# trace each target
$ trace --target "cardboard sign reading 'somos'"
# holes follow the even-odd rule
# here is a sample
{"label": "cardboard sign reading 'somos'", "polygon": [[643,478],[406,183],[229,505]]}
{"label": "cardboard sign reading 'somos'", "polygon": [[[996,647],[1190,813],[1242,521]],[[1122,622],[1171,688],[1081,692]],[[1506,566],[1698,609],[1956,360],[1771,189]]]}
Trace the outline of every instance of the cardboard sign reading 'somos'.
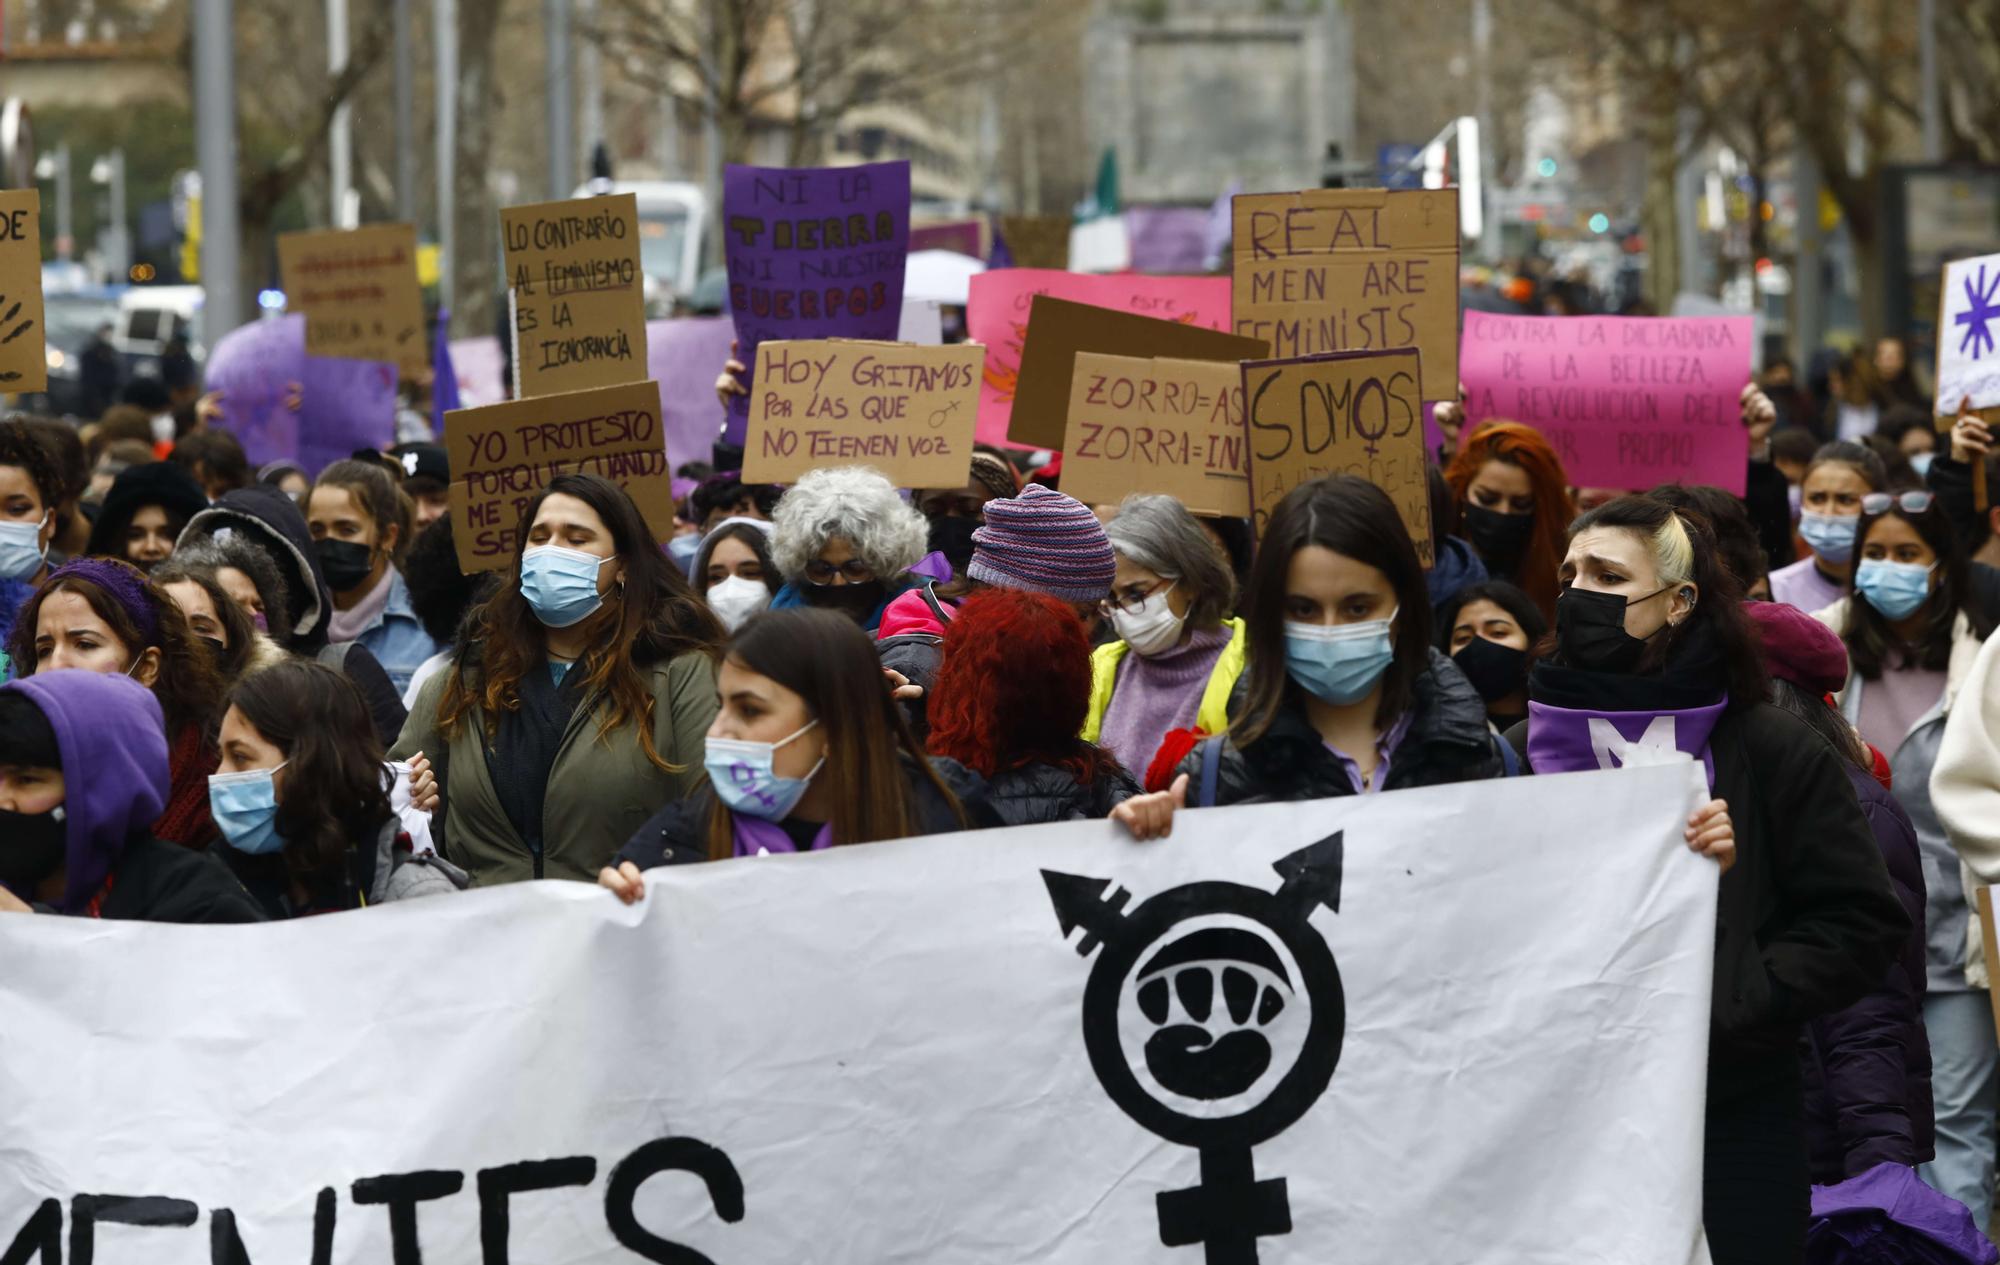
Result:
{"label": "cardboard sign reading 'somos'", "polygon": [[0,395],[47,390],[47,369],[41,270],[41,250],[38,191],[0,191]]}
{"label": "cardboard sign reading 'somos'", "polygon": [[645,314],[636,196],[627,194],[511,207],[501,211],[506,273],[513,315],[514,362],[518,397],[525,398],[634,382],[647,377]]}
{"label": "cardboard sign reading 'somos'", "polygon": [[1334,351],[1417,348],[1423,364],[1422,399],[1434,401],[1456,399],[1459,234],[1457,189],[1430,190],[1315,190],[1284,194],[1238,195],[1233,202],[1233,329],[1237,334],[1268,341],[1273,356],[1298,357]]}
{"label": "cardboard sign reading 'somos'", "polygon": [[1192,512],[1244,518],[1250,511],[1242,378],[1239,363],[1139,358],[1084,352],[1076,354],[1065,440],[1062,479],[1064,492],[1090,505],[1115,504],[1134,492],[1175,496]]}
{"label": "cardboard sign reading 'somos'", "polygon": [[809,470],[826,466],[865,465],[880,471],[899,487],[956,489],[968,480],[984,348],[976,343],[934,347],[885,342],[816,340],[765,342],[759,349],[742,473],[748,483],[790,483]]}
{"label": "cardboard sign reading 'somos'", "polygon": [[283,233],[278,239],[280,269],[289,309],[305,317],[305,351],[308,356],[394,363],[404,373],[418,373],[430,369],[430,351],[416,263],[416,234],[412,224],[385,224],[352,229]]}
{"label": "cardboard sign reading 'somos'", "polygon": [[660,423],[660,392],[654,381],[643,381],[448,412],[445,439],[452,476],[449,498],[460,568],[468,573],[510,566],[519,519],[525,505],[559,473],[597,474],[623,487],[636,503],[657,541],[671,537],[675,503]]}
{"label": "cardboard sign reading 'somos'", "polygon": [[1753,318],[1514,317],[1473,311],[1466,314],[1461,366],[1468,428],[1493,418],[1522,422],[1541,431],[1556,451],[1571,485],[1639,490],[1664,481],[1710,484],[1742,496],[1746,478],[1746,442],[1741,421],[1740,395],[1751,374]]}
{"label": "cardboard sign reading 'somos'", "polygon": [[1424,446],[1419,356],[1412,348],[1383,352],[1333,353],[1319,356],[1245,363],[1242,368],[1250,442],[1253,524],[1260,539],[1273,509],[1298,485],[1329,475],[1350,474],[1364,478],[1389,494],[1403,518],[1424,568],[1432,566],[1433,548]]}

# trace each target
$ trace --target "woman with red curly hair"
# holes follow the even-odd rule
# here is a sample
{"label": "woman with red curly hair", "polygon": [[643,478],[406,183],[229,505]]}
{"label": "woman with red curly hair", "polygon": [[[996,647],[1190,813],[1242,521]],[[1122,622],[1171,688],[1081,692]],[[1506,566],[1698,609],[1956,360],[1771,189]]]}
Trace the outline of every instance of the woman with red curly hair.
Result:
{"label": "woman with red curly hair", "polygon": [[1089,638],[1072,605],[1040,592],[991,588],[971,595],[945,630],[942,661],[931,694],[929,751],[974,769],[988,780],[988,798],[1005,825],[1102,818],[1140,789],[1111,753],[1078,737],[1089,703],[1092,679]]}
{"label": "woman with red curly hair", "polygon": [[1533,599],[1547,620],[1553,624],[1557,584],[1556,571],[1567,549],[1567,527],[1575,514],[1565,471],[1546,439],[1534,428],[1514,422],[1489,421],[1465,440],[1444,474],[1463,515],[1465,534],[1493,577],[1513,582]]}

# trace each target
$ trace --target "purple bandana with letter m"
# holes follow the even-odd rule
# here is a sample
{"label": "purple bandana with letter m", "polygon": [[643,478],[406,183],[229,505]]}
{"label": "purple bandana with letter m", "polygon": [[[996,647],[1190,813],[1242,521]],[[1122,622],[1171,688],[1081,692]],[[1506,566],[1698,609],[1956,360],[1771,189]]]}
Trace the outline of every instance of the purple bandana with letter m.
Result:
{"label": "purple bandana with letter m", "polygon": [[1656,765],[1684,753],[1702,761],[1712,787],[1715,769],[1709,747],[1710,736],[1727,705],[1726,696],[1711,705],[1683,710],[1614,712],[1566,708],[1529,700],[1528,761],[1537,774]]}

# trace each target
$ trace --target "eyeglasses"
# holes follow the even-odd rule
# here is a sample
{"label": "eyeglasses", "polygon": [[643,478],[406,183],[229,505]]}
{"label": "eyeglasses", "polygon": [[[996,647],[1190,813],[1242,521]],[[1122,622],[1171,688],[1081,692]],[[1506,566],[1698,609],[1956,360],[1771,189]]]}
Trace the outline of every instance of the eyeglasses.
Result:
{"label": "eyeglasses", "polygon": [[1933,493],[1925,490],[1912,490],[1899,493],[1875,492],[1864,495],[1861,500],[1861,508],[1865,514],[1873,516],[1888,512],[1893,505],[1910,514],[1923,514],[1929,512],[1936,498]]}
{"label": "eyeglasses", "polygon": [[1138,584],[1129,585],[1123,594],[1115,592],[1109,597],[1099,602],[1099,611],[1107,617],[1117,611],[1132,615],[1140,614],[1145,600],[1172,587],[1178,581],[1162,580],[1149,587]]}
{"label": "eyeglasses", "polygon": [[873,569],[859,559],[850,559],[836,566],[822,559],[814,559],[806,564],[805,575],[808,581],[817,586],[831,585],[837,574],[851,584],[865,583],[876,578]]}

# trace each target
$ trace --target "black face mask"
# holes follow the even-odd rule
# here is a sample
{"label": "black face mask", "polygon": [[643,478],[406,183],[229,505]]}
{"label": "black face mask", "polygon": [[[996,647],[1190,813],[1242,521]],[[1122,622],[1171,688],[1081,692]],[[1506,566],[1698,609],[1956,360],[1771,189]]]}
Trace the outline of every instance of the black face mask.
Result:
{"label": "black face mask", "polygon": [[1526,651],[1476,636],[1453,655],[1453,661],[1486,702],[1492,703],[1526,689],[1529,659]]}
{"label": "black face mask", "polygon": [[0,809],[0,838],[7,841],[0,845],[0,882],[25,900],[30,899],[35,888],[63,865],[66,855],[66,815],[61,806],[47,812],[29,815]]}
{"label": "black face mask", "polygon": [[963,576],[968,568],[974,549],[973,534],[982,524],[976,519],[945,516],[931,519],[929,529],[928,546],[931,551],[942,553],[951,565],[955,574]]}
{"label": "black face mask", "polygon": [[878,578],[862,583],[816,585],[808,583],[801,586],[802,596],[807,605],[822,609],[835,610],[848,615],[858,623],[863,623],[887,598],[886,584]]}
{"label": "black face mask", "polygon": [[1510,569],[1519,561],[1533,532],[1535,517],[1531,514],[1508,514],[1475,504],[1465,506],[1464,523],[1467,536],[1484,560]]}
{"label": "black face mask", "polygon": [[[1629,600],[1621,595],[1569,587],[1559,594],[1556,607],[1557,644],[1562,661],[1570,666],[1597,671],[1620,673],[1631,671],[1646,648],[1647,640],[1631,636],[1623,626]],[[1635,600],[1644,601],[1664,592],[1664,588]]]}
{"label": "black face mask", "polygon": [[338,540],[327,536],[315,542],[315,548],[326,583],[336,593],[344,593],[357,588],[366,581],[373,565],[374,553],[370,546],[357,542]]}

